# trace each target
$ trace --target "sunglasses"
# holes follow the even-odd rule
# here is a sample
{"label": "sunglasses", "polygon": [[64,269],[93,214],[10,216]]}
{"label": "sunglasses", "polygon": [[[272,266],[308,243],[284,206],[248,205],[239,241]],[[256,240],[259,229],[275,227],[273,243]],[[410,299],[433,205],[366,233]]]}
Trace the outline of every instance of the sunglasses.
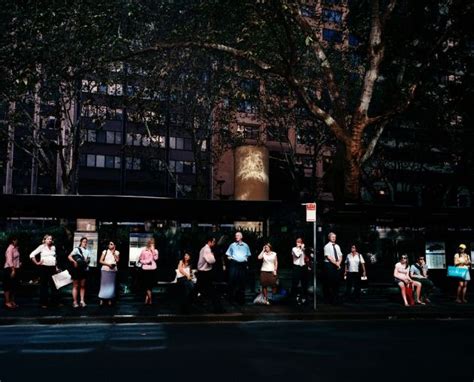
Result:
{"label": "sunglasses", "polygon": [[409,257],[406,256],[402,256],[402,259],[407,259]]}

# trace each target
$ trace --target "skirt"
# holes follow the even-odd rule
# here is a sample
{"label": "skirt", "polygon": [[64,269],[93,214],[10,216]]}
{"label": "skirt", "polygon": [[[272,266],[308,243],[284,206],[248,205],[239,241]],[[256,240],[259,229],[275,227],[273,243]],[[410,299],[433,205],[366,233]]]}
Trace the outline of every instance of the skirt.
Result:
{"label": "skirt", "polygon": [[470,274],[470,270],[468,269],[465,275],[464,280],[465,281],[470,281],[471,279]]}
{"label": "skirt", "polygon": [[106,271],[102,270],[101,273],[101,280],[100,289],[98,297],[101,299],[111,299],[115,298],[115,288],[116,272],[110,271]]}
{"label": "skirt", "polygon": [[263,271],[261,271],[260,278],[260,282],[262,287],[275,287],[277,282],[277,278],[276,275],[273,274],[273,272]]}
{"label": "skirt", "polygon": [[87,270],[83,268],[79,268],[71,267],[71,269],[69,269],[69,273],[70,273],[72,280],[79,281],[77,280],[82,280],[87,278]]}
{"label": "skirt", "polygon": [[18,278],[17,280],[18,275],[14,278],[11,277],[11,268],[4,268],[3,279],[3,288],[5,292],[15,292],[17,288],[18,284]]}
{"label": "skirt", "polygon": [[155,285],[156,281],[156,274],[155,270],[142,270],[140,273],[140,277],[142,281],[142,287],[147,290],[152,290]]}

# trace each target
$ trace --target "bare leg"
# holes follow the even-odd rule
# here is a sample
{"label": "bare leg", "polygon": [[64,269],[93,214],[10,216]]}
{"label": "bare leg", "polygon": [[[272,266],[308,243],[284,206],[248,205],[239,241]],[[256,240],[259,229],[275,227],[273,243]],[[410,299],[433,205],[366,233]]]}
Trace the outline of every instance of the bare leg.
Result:
{"label": "bare leg", "polygon": [[75,305],[77,304],[77,300],[78,292],[79,282],[78,280],[74,280],[73,283],[72,294],[73,300],[73,304]]}
{"label": "bare leg", "polygon": [[408,302],[407,301],[405,286],[403,282],[400,282],[399,285],[401,292],[401,293],[404,303],[405,306],[409,306]]}
{"label": "bare leg", "polygon": [[462,301],[462,296],[463,284],[464,284],[461,280],[458,285],[457,292],[456,302],[459,303],[463,302]]}
{"label": "bare leg", "polygon": [[267,287],[262,287],[262,290],[265,301],[269,300],[268,299],[268,292]]}
{"label": "bare leg", "polygon": [[86,280],[84,279],[80,281],[80,297],[81,303],[84,303],[85,305],[85,299],[86,287],[85,289]]}
{"label": "bare leg", "polygon": [[467,291],[467,284],[468,284],[465,280],[464,285],[464,286],[462,290],[462,301],[465,303],[467,303],[466,295]]}

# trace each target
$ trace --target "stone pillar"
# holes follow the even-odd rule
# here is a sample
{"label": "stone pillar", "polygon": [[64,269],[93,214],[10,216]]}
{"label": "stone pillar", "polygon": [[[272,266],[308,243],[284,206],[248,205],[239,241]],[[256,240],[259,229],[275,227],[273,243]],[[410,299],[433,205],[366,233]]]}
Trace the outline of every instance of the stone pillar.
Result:
{"label": "stone pillar", "polygon": [[269,200],[269,156],[268,149],[263,146],[255,146],[249,145],[247,146],[241,146],[235,149],[234,156],[234,194],[236,200]]}
{"label": "stone pillar", "polygon": [[[235,149],[234,156],[234,194],[236,200],[258,200],[263,201],[269,199],[269,154],[268,149],[264,146],[255,146],[249,145],[247,146],[241,146]],[[263,228],[263,221],[235,221],[234,225],[236,229],[244,229],[253,231],[261,235]]]}

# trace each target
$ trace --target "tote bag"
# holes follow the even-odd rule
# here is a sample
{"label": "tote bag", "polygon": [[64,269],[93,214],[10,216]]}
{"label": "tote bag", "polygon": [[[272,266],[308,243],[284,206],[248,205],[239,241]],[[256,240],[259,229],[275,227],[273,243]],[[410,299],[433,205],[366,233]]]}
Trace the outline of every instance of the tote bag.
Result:
{"label": "tote bag", "polygon": [[71,275],[70,274],[68,270],[64,270],[64,271],[58,273],[52,276],[52,278],[57,289],[59,289],[63,287],[72,283]]}
{"label": "tote bag", "polygon": [[458,267],[454,266],[448,266],[448,277],[458,278],[461,279],[465,279],[468,269]]}

